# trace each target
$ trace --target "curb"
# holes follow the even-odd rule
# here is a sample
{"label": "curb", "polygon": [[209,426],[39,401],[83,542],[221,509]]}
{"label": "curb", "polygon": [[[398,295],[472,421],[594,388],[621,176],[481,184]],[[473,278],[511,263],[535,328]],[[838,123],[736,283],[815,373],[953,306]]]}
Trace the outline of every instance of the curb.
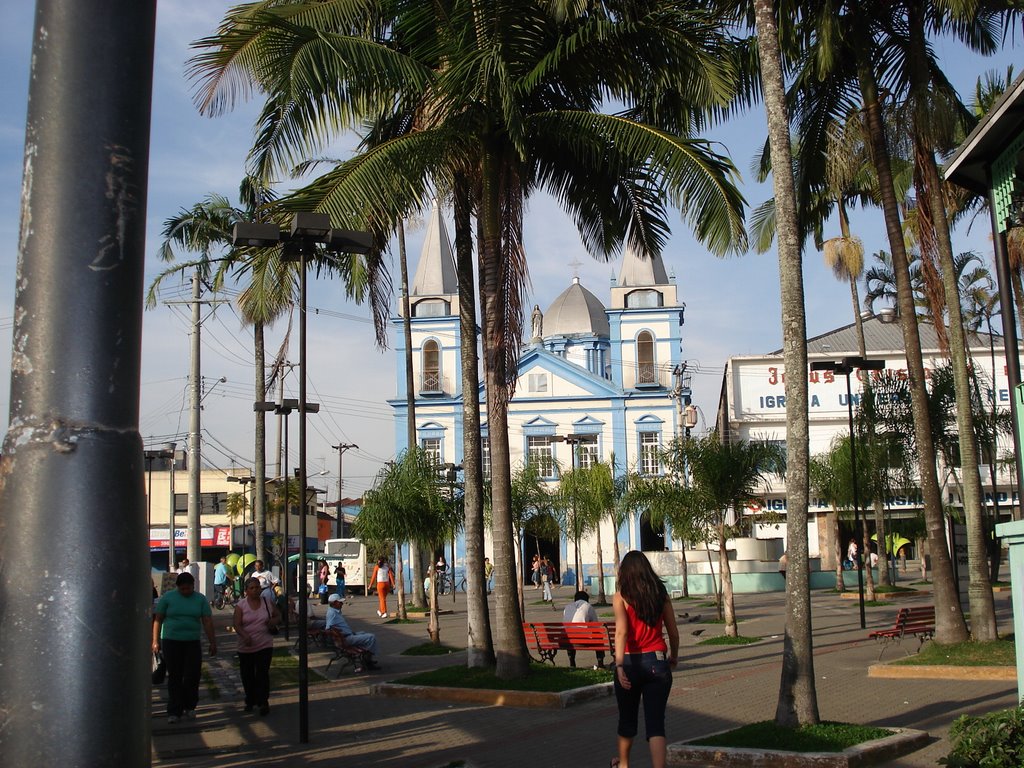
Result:
{"label": "curb", "polygon": [[890,736],[850,747],[842,752],[834,753],[812,752],[805,753],[707,746],[693,746],[683,743],[670,744],[668,748],[668,766],[708,766],[712,765],[751,766],[758,768],[851,768],[859,766],[876,765],[913,752],[924,746],[930,738],[927,732],[912,729],[890,728],[895,732]]}
{"label": "curb", "polygon": [[889,663],[881,663],[868,666],[868,678],[904,679],[931,679],[985,681],[1009,681],[1017,679],[1016,666],[959,666],[937,665],[901,665]]}
{"label": "curb", "polygon": [[448,701],[509,707],[530,708],[564,709],[586,701],[612,696],[613,683],[609,682],[560,692],[542,692],[442,687],[438,686],[419,686],[396,683],[383,683],[372,687],[373,693],[399,698]]}

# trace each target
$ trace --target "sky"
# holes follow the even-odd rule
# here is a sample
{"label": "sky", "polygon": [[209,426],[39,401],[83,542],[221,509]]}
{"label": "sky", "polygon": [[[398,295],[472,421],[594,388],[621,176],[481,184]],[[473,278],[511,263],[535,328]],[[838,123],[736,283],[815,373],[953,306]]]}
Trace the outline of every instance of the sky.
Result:
{"label": "sky", "polygon": [[[390,349],[377,348],[368,308],[345,301],[340,284],[310,280],[308,326],[308,400],[320,403],[320,413],[308,416],[308,475],[334,499],[338,491],[338,453],[329,447],[341,442],[357,444],[343,456],[343,496],[359,496],[370,487],[382,463],[394,457],[395,423],[386,400],[395,396],[400,363],[394,351],[394,330],[389,328]],[[215,119],[199,115],[185,71],[192,41],[212,33],[231,3],[220,0],[161,0],[158,5],[146,243],[146,287],[166,266],[156,257],[163,220],[214,192],[236,200],[258,104],[251,102]],[[683,343],[702,431],[712,425],[728,356],[765,353],[782,347],[777,259],[774,253],[715,258],[692,237],[686,222],[676,216],[663,258],[686,306]],[[7,432],[9,413],[10,355],[28,81],[34,10],[29,0],[0,2],[0,101],[6,105],[0,116],[0,353],[0,432]],[[202,421],[204,466],[253,467],[252,406],[254,387],[251,334],[229,300],[203,311],[201,360],[204,392]],[[147,448],[174,440],[183,449],[188,430],[189,307],[190,284],[175,277],[164,282],[158,307],[144,312],[140,431]],[[618,273],[619,262],[601,263],[588,254],[571,222],[552,199],[540,196],[527,203],[524,238],[532,282],[525,305],[546,308],[579,274],[582,284],[607,304],[610,278]],[[812,248],[805,254],[804,271],[808,337],[812,337],[853,321],[848,284],[837,282]],[[706,135],[733,158],[747,202],[753,208],[771,195],[770,187],[752,182],[751,161],[766,136],[762,111],[755,109]],[[985,59],[961,52],[954,43],[939,40],[934,44],[949,77],[966,99],[979,75],[992,68],[1001,72],[1020,57],[1020,44]],[[880,212],[856,212],[851,223],[869,255],[886,247]],[[974,249],[991,261],[987,219],[954,236],[956,250]],[[288,326],[286,319],[267,331],[268,359],[281,346]],[[411,271],[418,260],[423,230],[412,223],[407,236]],[[276,429],[268,419],[268,473],[274,471]],[[297,464],[297,419],[291,419],[289,465]],[[353,147],[352,137],[341,137],[330,152],[340,158]],[[285,378],[285,397],[297,397],[298,369]],[[297,363],[297,317],[288,359]],[[839,234],[833,222],[825,236]],[[221,298],[232,299],[230,287]]]}

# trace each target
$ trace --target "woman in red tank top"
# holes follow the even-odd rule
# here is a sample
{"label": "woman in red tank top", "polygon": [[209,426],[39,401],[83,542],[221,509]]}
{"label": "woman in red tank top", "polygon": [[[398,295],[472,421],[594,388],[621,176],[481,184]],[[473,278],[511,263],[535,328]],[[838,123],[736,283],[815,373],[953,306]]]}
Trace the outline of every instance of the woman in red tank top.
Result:
{"label": "woman in red tank top", "polygon": [[658,577],[642,552],[632,551],[625,555],[618,571],[617,592],[612,600],[616,621],[615,644],[615,693],[619,710],[618,735],[618,756],[611,760],[612,768],[627,768],[632,744],[638,729],[639,706],[642,700],[644,708],[645,729],[654,768],[665,768],[667,749],[664,723],[667,701],[672,685],[672,671],[677,663],[679,639],[674,613],[664,584]]}

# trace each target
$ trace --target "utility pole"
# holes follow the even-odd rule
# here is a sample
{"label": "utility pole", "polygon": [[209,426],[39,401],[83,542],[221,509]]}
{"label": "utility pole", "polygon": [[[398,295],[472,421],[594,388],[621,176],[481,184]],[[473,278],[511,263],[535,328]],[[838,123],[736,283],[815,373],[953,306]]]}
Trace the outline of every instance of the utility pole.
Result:
{"label": "utility pole", "polygon": [[336,512],[336,526],[335,530],[336,538],[343,538],[342,490],[343,486],[342,459],[345,452],[350,449],[358,449],[359,445],[346,443],[341,443],[338,445],[333,445],[331,449],[338,450],[339,461],[338,468],[338,488]]}
{"label": "utility pole", "polygon": [[198,268],[192,276],[192,317],[190,391],[189,478],[188,509],[187,517],[188,525],[187,556],[190,562],[198,563],[201,559],[200,502],[200,458],[201,454],[200,437],[201,412],[200,393],[200,328],[200,274]]}
{"label": "utility pole", "polygon": [[201,300],[201,278],[198,268],[192,276],[192,294],[189,302],[168,301],[164,303],[169,305],[186,303],[190,305],[192,326],[191,339],[189,387],[190,397],[190,421],[188,445],[188,461],[189,483],[187,515],[187,548],[186,555],[190,562],[201,562],[201,491],[200,482],[201,460],[201,395],[200,391],[201,373],[201,305],[226,303],[226,300]]}

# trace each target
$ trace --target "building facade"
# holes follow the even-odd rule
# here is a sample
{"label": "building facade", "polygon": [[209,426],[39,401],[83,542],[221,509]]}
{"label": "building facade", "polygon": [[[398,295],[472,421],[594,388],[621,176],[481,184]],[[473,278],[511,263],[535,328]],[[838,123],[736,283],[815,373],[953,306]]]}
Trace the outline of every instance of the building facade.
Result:
{"label": "building facade", "polygon": [[[654,475],[662,471],[657,453],[680,432],[681,416],[691,397],[682,354],[684,311],[674,279],[668,276],[661,258],[642,260],[627,248],[618,279],[613,281],[607,306],[576,277],[545,311],[535,305],[518,362],[515,394],[509,406],[508,425],[513,467],[534,461],[553,488],[561,471],[574,463],[611,462],[619,475],[632,470]],[[435,204],[409,296],[415,393],[415,429],[418,446],[434,454],[439,463],[461,464],[463,448],[462,409],[463,400],[457,280],[453,255],[442,218]],[[592,575],[600,558],[609,572],[616,535],[622,548],[664,549],[666,541],[635,515],[616,533],[607,522],[601,531],[602,553],[597,553],[596,536],[580,543],[585,577]],[[408,417],[402,307],[393,319],[396,340],[396,397],[388,402],[394,409],[396,453],[408,448]],[[527,561],[534,550],[553,559],[563,575],[575,560],[574,544],[563,535],[560,539],[523,541]],[[488,424],[482,424],[482,451],[485,476],[489,471]],[[483,385],[467,395],[477,398],[486,419]],[[572,435],[579,441],[578,451],[559,439]]]}
{"label": "building facade", "polygon": [[[890,375],[905,379],[908,373],[901,329],[891,309],[879,314],[862,317],[868,359],[884,361],[884,371],[854,371],[851,377],[851,397],[848,404],[845,376],[828,371],[810,371],[800,374],[808,376],[809,443],[810,456],[827,452],[836,437],[849,435],[849,403],[856,413],[866,377]],[[765,355],[731,357],[726,364],[717,417],[717,429],[728,439],[786,441],[785,369],[781,349]],[[1011,399],[1003,359],[1002,338],[967,333],[971,364],[978,375],[985,407],[1008,413]],[[820,557],[822,569],[835,569],[838,542],[834,541],[834,508],[811,489],[809,512],[809,556]],[[1007,520],[1019,502],[1012,469],[996,462],[994,487],[988,470],[992,451],[979,445],[986,464],[982,467],[982,488],[988,510]],[[808,340],[808,362],[860,355],[854,323]],[[889,533],[914,530],[913,521],[923,509],[918,490],[889,493],[883,502]],[[764,491],[764,508],[782,521],[754,526],[759,538],[785,538],[786,489],[783,479],[776,477]],[[928,381],[936,369],[949,363],[947,356],[940,349],[934,326],[922,321],[919,328]],[[953,510],[962,507],[957,468],[939,466],[944,503]],[[854,533],[848,510],[839,515],[843,541]],[[860,509],[874,531],[874,512],[871,499],[861,499]],[[1012,438],[1004,436],[997,441],[996,456],[1012,448]],[[917,541],[907,554],[913,559],[918,553]],[[747,508],[743,514],[755,515],[763,510]]]}

